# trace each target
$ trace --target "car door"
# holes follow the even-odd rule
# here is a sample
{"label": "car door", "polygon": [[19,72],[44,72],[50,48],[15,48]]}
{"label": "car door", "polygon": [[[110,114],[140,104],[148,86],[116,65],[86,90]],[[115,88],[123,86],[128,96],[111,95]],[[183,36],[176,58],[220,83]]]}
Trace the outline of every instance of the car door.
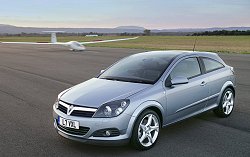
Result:
{"label": "car door", "polygon": [[230,71],[229,69],[227,70],[223,69],[225,66],[221,63],[220,62],[210,58],[205,57],[201,57],[201,59],[204,65],[205,74],[206,76],[209,80],[208,84],[209,88],[210,94],[209,100],[206,107],[208,109],[212,108],[217,105],[217,101],[222,88],[224,84],[228,79],[228,71]]}
{"label": "car door", "polygon": [[202,68],[198,58],[196,57],[187,57],[189,58],[184,58],[178,61],[173,67],[171,71],[166,80],[167,82],[176,77],[185,77],[188,79],[188,83],[184,84],[176,85],[172,85],[165,88],[165,94],[167,102],[167,123],[171,123],[185,118],[193,115],[197,113],[202,112],[207,102],[205,101],[209,94],[209,89],[207,85],[207,78],[204,77]]}

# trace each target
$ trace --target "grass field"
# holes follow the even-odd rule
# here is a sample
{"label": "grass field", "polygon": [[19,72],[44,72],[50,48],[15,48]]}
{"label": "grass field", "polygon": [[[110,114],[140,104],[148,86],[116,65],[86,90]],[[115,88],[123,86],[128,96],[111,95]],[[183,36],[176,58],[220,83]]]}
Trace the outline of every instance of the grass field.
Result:
{"label": "grass field", "polygon": [[[169,50],[173,49],[184,50],[192,50],[194,43],[196,37],[192,36],[142,36],[135,40],[107,43],[91,44],[86,46],[97,47],[104,47],[127,48],[142,49],[149,50]],[[250,36],[200,36],[197,38],[196,49],[198,51],[208,51],[217,52],[238,53],[246,53],[250,54]],[[77,41],[89,41],[120,38],[126,38],[124,37],[112,36],[94,37],[72,36],[67,37],[58,37],[58,41],[72,41],[70,40]],[[0,41],[22,41],[43,42],[49,42],[51,37],[0,37]]]}

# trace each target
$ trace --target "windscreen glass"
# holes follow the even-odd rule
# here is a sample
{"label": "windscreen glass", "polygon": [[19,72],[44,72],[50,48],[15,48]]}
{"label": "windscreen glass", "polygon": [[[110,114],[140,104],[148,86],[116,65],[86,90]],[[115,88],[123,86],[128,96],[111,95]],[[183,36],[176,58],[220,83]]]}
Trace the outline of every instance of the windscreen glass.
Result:
{"label": "windscreen glass", "polygon": [[162,52],[162,54],[160,53],[142,53],[130,56],[126,58],[121,60],[108,69],[103,73],[99,76],[99,78],[113,80],[131,82],[140,83],[144,83],[153,84],[158,80],[170,63],[175,55],[176,54],[167,54]]}

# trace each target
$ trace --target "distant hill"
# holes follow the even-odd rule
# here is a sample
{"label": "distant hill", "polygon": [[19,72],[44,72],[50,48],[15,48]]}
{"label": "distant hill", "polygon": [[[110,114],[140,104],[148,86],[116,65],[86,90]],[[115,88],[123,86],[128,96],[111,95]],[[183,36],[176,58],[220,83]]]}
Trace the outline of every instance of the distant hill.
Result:
{"label": "distant hill", "polygon": [[123,26],[115,28],[48,28],[30,27],[20,27],[9,25],[0,24],[0,34],[4,34],[8,33],[9,34],[19,34],[23,32],[24,33],[42,33],[42,31],[52,30],[53,31],[63,30],[64,31],[67,33],[88,33],[92,32],[101,33],[125,33],[123,32],[132,33],[142,33],[144,29],[145,28],[140,27],[136,27],[128,26],[130,27],[124,26]]}
{"label": "distant hill", "polygon": [[134,26],[120,26],[115,28],[116,29],[132,29],[141,30],[145,30],[145,28],[144,27]]}
{"label": "distant hill", "polygon": [[[114,28],[49,28],[29,27],[19,27],[10,25],[0,24],[0,34],[7,34],[5,33],[12,34],[19,34],[23,32],[24,33],[42,33],[42,31],[53,30],[57,31],[62,30],[68,33],[88,33],[92,32],[101,33],[125,33],[123,32],[132,33],[143,33],[143,32],[145,28],[144,27],[134,26],[121,26]],[[250,30],[250,27],[229,27],[223,28],[215,27],[213,28],[189,28],[169,29],[160,29],[162,30],[156,29],[152,29],[151,32],[155,33],[166,32],[175,33],[186,32],[202,32],[206,31],[225,30],[242,30],[240,31]]]}
{"label": "distant hill", "polygon": [[222,30],[226,30],[230,31],[235,30],[243,31],[250,30],[250,27],[214,27],[212,28],[184,28],[174,29],[170,29],[154,30],[151,31],[155,32],[199,32],[210,31],[214,31],[218,30],[218,31]]}

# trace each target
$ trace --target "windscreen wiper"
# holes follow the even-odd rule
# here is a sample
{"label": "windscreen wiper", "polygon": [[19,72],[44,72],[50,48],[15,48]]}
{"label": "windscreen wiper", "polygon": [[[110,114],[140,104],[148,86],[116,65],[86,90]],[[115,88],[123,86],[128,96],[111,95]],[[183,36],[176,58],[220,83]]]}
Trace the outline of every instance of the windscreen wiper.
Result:
{"label": "windscreen wiper", "polygon": [[102,77],[99,79],[104,79],[118,81],[128,82],[137,83],[152,84],[153,84],[153,81],[146,80],[134,78],[130,78],[116,77]]}

